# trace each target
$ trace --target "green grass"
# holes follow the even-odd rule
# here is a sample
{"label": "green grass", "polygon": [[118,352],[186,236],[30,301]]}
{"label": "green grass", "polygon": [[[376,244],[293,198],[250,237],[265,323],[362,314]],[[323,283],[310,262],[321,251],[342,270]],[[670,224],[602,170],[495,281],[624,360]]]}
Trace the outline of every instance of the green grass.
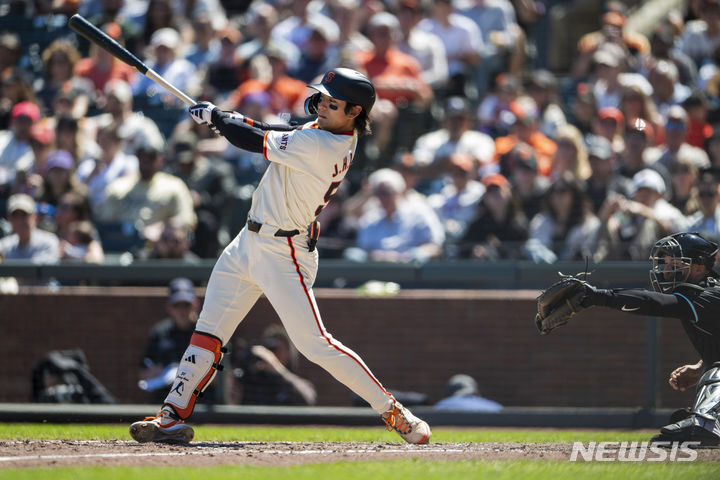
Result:
{"label": "green grass", "polygon": [[[320,428],[286,427],[249,427],[200,425],[195,427],[195,441],[237,441],[260,442],[285,441],[302,442],[393,442],[404,443],[395,433],[385,431],[381,424],[376,428],[340,428],[336,427]],[[507,442],[544,443],[604,441],[647,441],[652,433],[640,431],[608,431],[604,430],[592,431],[537,429],[467,429],[433,428],[432,442]],[[0,424],[0,439],[56,439],[79,440],[130,440],[127,425],[46,424]]]}
{"label": "green grass", "polygon": [[[373,478],[431,480],[490,478],[494,480],[571,480],[666,479],[679,478],[686,479],[718,479],[718,464],[713,462],[658,463],[578,462],[531,460],[473,460],[445,462],[419,459],[359,461],[278,467],[260,466],[174,467],[69,467],[45,468],[0,468],[0,480],[28,480],[32,479],[73,480],[101,479],[106,480],[178,480],[204,478],[232,478],[274,480],[315,480],[336,479],[349,480]],[[394,434],[383,430],[382,425],[375,428],[248,427],[201,425],[196,427],[196,441],[236,441],[259,442],[285,441],[306,442],[403,442]],[[651,436],[649,431],[590,431],[539,429],[468,429],[434,428],[433,442],[499,442],[548,443],[582,441],[645,441]],[[0,424],[0,439],[129,440],[128,425],[42,424]]]}
{"label": "green grass", "polygon": [[528,480],[568,479],[599,480],[616,480],[621,479],[650,480],[680,478],[687,479],[717,479],[717,465],[708,463],[667,464],[591,463],[571,463],[532,461],[482,461],[478,460],[450,462],[418,460],[401,460],[403,461],[365,462],[361,463],[349,462],[282,467],[234,466],[220,466],[211,468],[159,467],[151,468],[129,467],[125,468],[113,467],[35,469],[0,470],[0,480],[32,480],[50,478],[54,480],[88,480],[92,479],[115,480],[141,479],[146,480],[179,480],[204,478],[282,480],[311,480],[338,479],[347,480],[381,478],[396,480],[408,479],[437,480],[459,479]]}

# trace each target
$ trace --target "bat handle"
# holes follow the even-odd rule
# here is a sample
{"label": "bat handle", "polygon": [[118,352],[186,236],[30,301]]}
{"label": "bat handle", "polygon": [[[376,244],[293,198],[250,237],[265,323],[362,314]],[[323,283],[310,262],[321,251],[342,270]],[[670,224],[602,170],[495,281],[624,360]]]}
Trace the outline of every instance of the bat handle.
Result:
{"label": "bat handle", "polygon": [[152,80],[165,88],[176,97],[182,101],[189,106],[195,105],[197,102],[193,99],[177,88],[168,82],[160,75],[152,69],[148,69],[145,75]]}

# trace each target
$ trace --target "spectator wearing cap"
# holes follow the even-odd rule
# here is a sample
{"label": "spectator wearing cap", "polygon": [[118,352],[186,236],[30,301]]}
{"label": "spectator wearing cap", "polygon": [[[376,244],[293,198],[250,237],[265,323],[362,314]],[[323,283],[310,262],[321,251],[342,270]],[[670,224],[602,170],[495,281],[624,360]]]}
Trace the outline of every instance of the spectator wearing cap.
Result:
{"label": "spectator wearing cap", "polygon": [[82,118],[86,113],[91,100],[94,96],[94,85],[88,79],[75,75],[74,70],[76,65],[80,58],[79,52],[68,40],[59,39],[52,42],[42,53],[42,58],[44,69],[44,75],[36,80],[33,87],[46,112],[52,111],[53,102],[60,91],[73,99],[70,110],[75,118]]}
{"label": "spectator wearing cap", "polygon": [[374,196],[378,198],[379,207],[369,211],[361,218],[356,241],[357,248],[348,249],[345,253],[346,258],[357,260],[387,261],[392,262],[425,261],[440,256],[445,238],[443,227],[432,209],[422,210],[405,201],[404,194],[406,187],[401,175],[393,170],[385,168],[373,172],[368,179],[369,186]]}
{"label": "spectator wearing cap", "polygon": [[633,186],[632,199],[627,199],[619,195],[608,199],[598,214],[604,227],[596,255],[595,260],[639,260],[646,259],[647,253],[657,239],[686,229],[687,219],[683,214],[663,198],[666,192],[666,186],[662,176],[657,171],[647,168],[636,173],[632,178]]}
{"label": "spectator wearing cap", "polygon": [[402,52],[411,56],[417,60],[421,68],[420,78],[436,92],[442,92],[447,85],[449,73],[444,45],[441,39],[434,34],[422,30],[416,27],[423,17],[423,10],[420,0],[402,0],[397,11],[397,17],[400,27],[400,37],[396,46]]}
{"label": "spectator wearing cap", "polygon": [[701,173],[697,183],[697,189],[698,211],[688,218],[688,231],[698,232],[704,237],[716,242],[720,241],[720,213],[719,188],[718,179],[712,171],[706,171]]}
{"label": "spectator wearing cap", "polygon": [[64,150],[55,150],[49,154],[42,173],[43,182],[37,198],[39,202],[49,205],[56,206],[61,196],[66,193],[71,191],[87,199],[88,192],[87,186],[80,181],[74,173],[75,167],[75,162],[70,153]]}
{"label": "spectator wearing cap", "polygon": [[273,39],[277,39],[294,44],[297,48],[301,50],[305,47],[313,32],[318,33],[321,31],[325,39],[331,44],[336,42],[339,36],[339,30],[336,22],[322,13],[308,0],[297,0],[291,3],[292,14],[274,26],[271,34]]}
{"label": "spectator wearing cap", "polygon": [[[271,76],[250,78],[241,83],[230,94],[224,104],[227,109],[241,111],[245,115],[250,115],[241,109],[243,102],[249,101],[267,103],[271,114],[276,115],[283,113],[304,114],[304,101],[307,95],[306,83],[290,76],[288,72],[288,63],[286,53],[274,45],[270,45],[264,50],[264,54],[255,59],[266,58],[269,63]],[[276,117],[273,123],[284,123],[280,118]],[[260,119],[264,117],[251,117]],[[255,95],[263,93],[267,95]]]}
{"label": "spectator wearing cap", "polygon": [[138,170],[138,158],[122,151],[122,140],[119,134],[119,125],[111,123],[99,129],[97,133],[97,141],[100,148],[100,156],[83,160],[77,167],[77,176],[88,188],[89,201],[92,206],[98,205],[103,201],[105,188],[116,179],[128,175],[135,175]]}
{"label": "spectator wearing cap", "polygon": [[[195,288],[191,280],[187,278],[179,277],[169,281],[166,308],[167,316],[153,325],[149,332],[145,352],[139,366],[139,380],[144,381],[162,378],[166,369],[176,369],[178,358],[181,358],[193,334],[198,317],[200,306],[200,302],[194,292]],[[174,371],[167,383],[161,380],[156,389],[152,389],[152,382],[148,390],[151,401],[161,401],[164,397],[166,388],[174,379]]]}
{"label": "spectator wearing cap", "polygon": [[527,248],[530,258],[535,261],[562,260],[581,260],[594,254],[597,245],[601,224],[597,216],[593,213],[587,196],[583,190],[581,182],[569,172],[565,172],[562,176],[553,181],[548,190],[540,212],[531,219],[529,229],[529,237]]}
{"label": "spectator wearing cap", "polygon": [[447,396],[436,403],[434,409],[438,410],[476,412],[497,412],[503,409],[502,405],[497,402],[488,399],[481,396],[475,379],[468,375],[462,374],[456,374],[449,379],[446,390]]}
{"label": "spectator wearing cap", "polygon": [[95,117],[91,117],[89,121],[93,126],[95,131],[113,124],[116,128],[122,144],[121,149],[127,155],[134,155],[139,145],[151,145],[159,149],[164,145],[164,139],[156,123],[141,112],[134,112],[133,107],[133,98],[131,88],[127,82],[120,80],[112,80],[107,83],[103,92],[104,102],[104,112]]}
{"label": "spectator wearing cap", "polygon": [[[91,47],[89,57],[80,59],[75,66],[75,73],[77,76],[89,79],[93,84],[96,92],[101,93],[108,82],[112,80],[121,80],[129,83],[135,79],[136,72],[134,68],[118,59],[104,49],[93,44]],[[110,37],[116,41],[121,41],[121,28],[116,24],[112,23],[105,26],[104,30]]]}
{"label": "spectator wearing cap", "polygon": [[594,66],[592,76],[593,92],[595,96],[598,108],[609,106],[618,107],[620,103],[621,89],[620,75],[626,68],[627,54],[622,48],[615,44],[609,43],[605,43],[592,54],[592,61]]}
{"label": "spectator wearing cap", "polygon": [[192,196],[195,213],[197,217],[197,225],[195,229],[193,251],[202,258],[216,258],[221,247],[221,231],[228,235],[224,223],[227,217],[236,186],[234,174],[229,163],[223,162],[213,162],[197,150],[197,138],[193,135],[187,134],[175,141],[173,145],[169,171],[185,182]]}
{"label": "spectator wearing cap", "polygon": [[463,235],[468,225],[475,218],[477,205],[485,192],[485,187],[475,179],[477,172],[477,168],[474,158],[466,153],[455,152],[450,155],[445,163],[445,175],[449,180],[440,192],[429,197],[428,201],[434,210],[445,229],[446,241],[456,241]]}
{"label": "spectator wearing cap", "polygon": [[681,156],[690,160],[695,164],[696,170],[704,169],[710,166],[709,158],[706,152],[702,148],[694,147],[686,142],[687,138],[688,117],[684,109],[678,105],[674,105],[669,109],[667,119],[664,126],[665,136],[663,144],[659,146],[658,151],[659,156],[655,162],[669,171]]}
{"label": "spectator wearing cap", "polygon": [[521,257],[521,248],[528,238],[528,220],[522,210],[519,198],[514,195],[510,182],[500,173],[484,175],[481,181],[486,190],[477,206],[474,219],[468,226],[461,239],[457,244],[455,253],[462,258],[471,258],[483,260],[517,259]]}
{"label": "spectator wearing cap", "polygon": [[29,102],[20,102],[13,107],[10,117],[10,129],[6,131],[0,131],[0,191],[10,186],[14,181],[16,171],[31,171],[33,164],[33,154],[30,143],[30,133],[32,126],[40,120],[40,112],[38,106]]}
{"label": "spectator wearing cap", "polygon": [[355,57],[358,66],[365,71],[375,87],[377,99],[376,108],[380,111],[393,112],[381,119],[376,117],[376,131],[373,139],[382,153],[387,147],[392,154],[398,147],[410,148],[413,140],[421,133],[409,127],[418,124],[417,117],[428,110],[433,94],[432,89],[421,77],[421,69],[419,63],[412,57],[400,51],[396,46],[400,38],[400,24],[395,16],[387,12],[380,12],[372,16],[368,22],[367,33],[373,45],[373,50],[358,52]]}
{"label": "spectator wearing cap", "polygon": [[535,102],[538,108],[540,119],[539,130],[546,136],[550,138],[554,138],[558,129],[568,123],[565,115],[558,102],[557,95],[557,79],[551,72],[542,69],[533,71],[529,79],[527,87],[527,93]]}
{"label": "spectator wearing cap", "polygon": [[12,228],[13,233],[0,239],[0,256],[4,257],[5,261],[18,260],[29,260],[35,263],[44,264],[57,263],[59,258],[58,239],[54,234],[37,228],[36,203],[28,194],[17,193],[9,197],[7,207],[7,218]]}
{"label": "spectator wearing cap", "polygon": [[463,15],[454,12],[454,8],[451,0],[432,1],[430,16],[420,21],[418,25],[419,29],[434,34],[442,40],[448,61],[449,75],[449,81],[447,91],[448,95],[466,95],[466,87],[475,90],[472,84],[475,76],[474,70],[481,60],[484,48],[482,33],[474,21]]}
{"label": "spectator wearing cap", "polygon": [[593,136],[601,137],[606,139],[610,142],[614,152],[621,152],[624,148],[624,142],[623,137],[625,130],[625,118],[623,114],[618,108],[609,106],[600,109],[597,113],[597,115],[593,122],[593,126],[592,130]]}
{"label": "spectator wearing cap", "polygon": [[543,175],[539,175],[537,161],[532,147],[523,142],[519,142],[507,153],[501,156],[499,162],[500,171],[511,183],[514,196],[518,199],[522,211],[528,220],[540,211],[541,203],[550,184],[549,178]]}
{"label": "spectator wearing cap", "polygon": [[523,96],[510,103],[510,130],[509,134],[495,139],[495,153],[497,158],[508,152],[519,142],[526,143],[533,148],[538,167],[538,172],[542,175],[549,176],[552,169],[552,159],[557,149],[557,144],[538,130],[539,122],[537,107],[532,99],[527,96]]}
{"label": "spectator wearing cap", "polygon": [[[146,62],[147,65],[171,84],[181,91],[187,91],[191,84],[196,78],[196,69],[194,65],[185,59],[178,56],[178,52],[182,45],[180,34],[175,29],[167,27],[156,30],[152,35],[149,45],[154,55],[153,60]],[[134,96],[147,96],[150,105],[173,104],[181,102],[147,77],[138,72],[131,83]]]}
{"label": "spectator wearing cap", "polygon": [[551,178],[555,179],[561,177],[566,172],[570,172],[573,176],[581,181],[585,180],[590,176],[591,172],[590,166],[588,161],[587,150],[581,133],[575,126],[567,124],[559,129],[555,137],[557,148],[553,156],[552,161]]}
{"label": "spectator wearing cap", "polygon": [[690,57],[698,68],[712,60],[713,51],[720,45],[720,3],[716,0],[700,0],[699,15],[699,19],[688,21],[678,43],[682,51]]}
{"label": "spectator wearing cap", "polygon": [[446,159],[454,152],[471,154],[480,167],[492,163],[495,156],[495,146],[493,140],[486,134],[473,129],[473,115],[468,101],[461,97],[449,97],[445,103],[441,128],[427,133],[421,136],[416,140],[413,150],[413,155],[423,171],[422,175],[426,181],[425,187],[420,187],[421,191],[426,194],[437,193],[441,187],[440,175],[443,170]]}
{"label": "spectator wearing cap", "polygon": [[632,192],[632,181],[628,178],[618,174],[615,170],[617,155],[613,150],[610,143],[605,137],[595,136],[589,138],[588,157],[592,175],[584,183],[584,189],[590,201],[593,212],[597,215],[608,197],[619,195],[629,198]]}
{"label": "spectator wearing cap", "polygon": [[164,165],[164,154],[153,145],[140,145],[136,151],[139,164],[138,174],[120,177],[109,184],[105,190],[104,200],[95,207],[94,214],[99,221],[114,223],[130,223],[147,239],[153,241],[158,239],[164,222],[172,219],[193,229],[197,223],[193,207],[192,195],[183,181],[174,175],[161,171]]}

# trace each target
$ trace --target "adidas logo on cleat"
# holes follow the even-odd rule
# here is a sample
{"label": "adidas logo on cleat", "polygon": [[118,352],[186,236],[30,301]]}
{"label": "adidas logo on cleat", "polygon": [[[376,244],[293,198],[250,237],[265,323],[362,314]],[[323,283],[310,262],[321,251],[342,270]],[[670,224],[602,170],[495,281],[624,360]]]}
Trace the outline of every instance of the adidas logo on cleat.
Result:
{"label": "adidas logo on cleat", "polygon": [[193,353],[192,355],[190,355],[186,358],[183,360],[194,364],[196,363],[195,356]]}

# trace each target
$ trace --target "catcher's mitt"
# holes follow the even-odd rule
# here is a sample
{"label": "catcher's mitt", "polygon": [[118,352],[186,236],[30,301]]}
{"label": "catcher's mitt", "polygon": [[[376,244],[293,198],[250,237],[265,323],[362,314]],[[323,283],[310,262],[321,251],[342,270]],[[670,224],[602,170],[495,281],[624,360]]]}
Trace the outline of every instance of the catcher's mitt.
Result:
{"label": "catcher's mitt", "polygon": [[573,276],[564,276],[561,280],[555,283],[541,293],[537,299],[537,313],[535,319],[535,323],[541,334],[548,334],[554,329],[565,324],[578,312],[586,308],[582,303],[588,290],[593,288],[588,283]]}

